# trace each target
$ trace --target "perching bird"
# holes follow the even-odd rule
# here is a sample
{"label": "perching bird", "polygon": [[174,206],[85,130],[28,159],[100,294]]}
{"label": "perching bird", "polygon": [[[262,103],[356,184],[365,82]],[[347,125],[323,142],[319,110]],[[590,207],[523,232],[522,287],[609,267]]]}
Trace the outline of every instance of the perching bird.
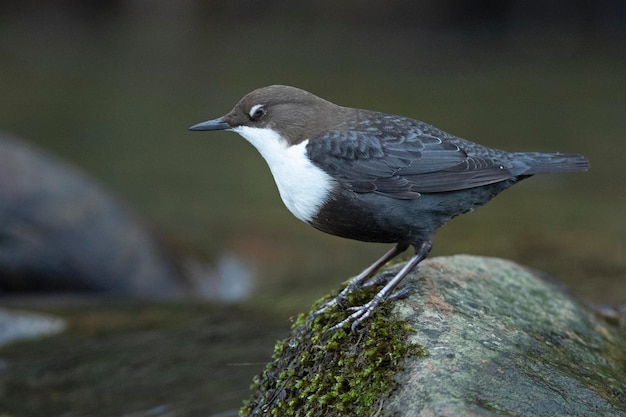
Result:
{"label": "perching bird", "polygon": [[352,330],[369,316],[380,302],[393,296],[395,288],[412,269],[428,255],[435,230],[454,217],[480,206],[520,180],[536,174],[586,171],[589,163],[582,155],[566,153],[510,152],[489,148],[454,136],[418,120],[372,111],[339,106],[296,87],[276,85],[255,90],[248,94],[225,116],[194,125],[189,130],[229,130],[238,133],[254,146],[268,163],[283,201],[289,210],[299,219],[326,233],[367,242],[396,243],[394,247],[373,264],[351,280],[343,291],[314,314],[318,315],[331,306],[341,303],[349,293],[366,284],[380,268],[411,245],[416,251],[401,270],[366,304],[352,308],[353,312],[333,329],[352,322]]}

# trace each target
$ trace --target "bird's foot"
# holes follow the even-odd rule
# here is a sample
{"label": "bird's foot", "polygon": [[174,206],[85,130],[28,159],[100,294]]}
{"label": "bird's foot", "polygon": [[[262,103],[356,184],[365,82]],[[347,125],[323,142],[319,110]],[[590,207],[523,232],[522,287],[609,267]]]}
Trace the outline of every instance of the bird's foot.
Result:
{"label": "bird's foot", "polygon": [[308,328],[314,320],[319,316],[335,305],[338,305],[337,297],[336,297],[325,303],[319,308],[315,311],[307,316],[305,324]]}
{"label": "bird's foot", "polygon": [[[385,285],[393,278],[395,274],[390,272],[383,272],[366,281],[354,279],[349,281],[347,285],[338,295],[322,304],[317,310],[309,315],[306,320],[306,325],[308,326],[312,323],[314,319],[335,306],[343,307],[349,309],[353,309],[356,307],[347,307],[346,303],[350,295],[355,291],[373,287],[377,287]],[[403,298],[404,297],[400,297],[396,299]]]}
{"label": "bird's foot", "polygon": [[308,316],[306,320],[306,325],[308,326],[319,316],[331,308],[335,306],[343,306],[346,301],[348,296],[354,291],[359,288],[359,285],[351,280],[348,284],[338,295],[322,304],[319,308]]}
{"label": "bird's foot", "polygon": [[[339,305],[342,306],[350,294],[357,289],[362,287],[365,285],[370,286],[376,284],[377,278],[374,279],[372,284],[366,283],[382,266],[402,252],[409,246],[405,243],[400,243],[386,253],[378,260],[363,271],[357,276],[350,280],[347,285],[335,298],[328,301],[307,317],[306,324],[308,326],[312,323],[314,319],[332,307]],[[386,284],[388,279],[384,278]]]}
{"label": "bird's foot", "polygon": [[358,326],[368,318],[369,318],[376,308],[384,301],[395,301],[406,298],[412,290],[413,286],[406,286],[391,294],[387,295],[382,290],[378,293],[367,303],[363,305],[350,307],[346,309],[352,312],[347,318],[328,329],[327,332],[331,332],[339,329],[345,326],[346,324],[351,323],[351,331],[354,332]]}
{"label": "bird's foot", "polygon": [[342,328],[346,323],[351,323],[351,330],[353,331],[365,320],[370,317],[373,311],[385,300],[395,300],[406,297],[411,290],[410,286],[394,292],[394,290],[406,275],[422,260],[426,257],[430,250],[431,246],[430,241],[425,241],[417,248],[415,253],[393,277],[385,285],[369,302],[361,306],[349,308],[353,313],[343,320],[329,329],[329,332]]}
{"label": "bird's foot", "polygon": [[355,331],[358,326],[369,317],[370,317],[372,313],[379,305],[383,300],[376,295],[372,300],[365,304],[361,306],[351,307],[347,310],[353,311],[347,318],[338,323],[327,330],[327,332],[332,332],[337,330],[345,326],[346,324],[351,323],[351,331]]}
{"label": "bird's foot", "polygon": [[366,288],[382,286],[386,285],[395,275],[393,272],[383,271],[363,283],[359,288]]}
{"label": "bird's foot", "polygon": [[391,294],[387,299],[389,301],[395,301],[403,299],[408,297],[410,294],[415,288],[415,286],[411,284],[409,284]]}

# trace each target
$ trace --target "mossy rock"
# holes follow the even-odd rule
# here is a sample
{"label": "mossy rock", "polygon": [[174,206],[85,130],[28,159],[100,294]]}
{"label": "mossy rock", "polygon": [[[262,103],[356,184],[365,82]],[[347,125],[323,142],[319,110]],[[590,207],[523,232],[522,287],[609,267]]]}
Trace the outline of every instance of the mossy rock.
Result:
{"label": "mossy rock", "polygon": [[[408,298],[384,305],[356,332],[350,332],[348,327],[329,334],[325,330],[349,314],[339,308],[319,317],[309,327],[305,323],[305,314],[296,319],[290,336],[277,344],[273,360],[253,384],[253,395],[239,413],[243,416],[459,416],[626,416],[626,354],[623,348],[626,337],[625,330],[596,316],[561,288],[535,272],[508,261],[466,256],[427,259],[405,281],[415,289]],[[351,304],[357,305],[373,296],[370,289],[349,300]]]}
{"label": "mossy rock", "polygon": [[[307,314],[302,314],[295,319],[290,336],[276,344],[272,360],[253,384],[254,395],[241,410],[240,414],[244,416],[347,416],[370,415],[371,411],[381,408],[386,393],[392,392],[396,385],[394,379],[397,372],[402,369],[402,361],[408,356],[420,356],[425,354],[420,345],[407,342],[407,338],[412,329],[406,322],[399,320],[391,313],[392,305],[385,302],[357,332],[351,332],[349,327],[330,332],[329,328],[345,318],[345,309],[336,306],[307,324]],[[350,296],[348,303],[359,306],[372,297],[376,291],[374,287]],[[315,311],[324,300],[320,300],[311,311]]]}

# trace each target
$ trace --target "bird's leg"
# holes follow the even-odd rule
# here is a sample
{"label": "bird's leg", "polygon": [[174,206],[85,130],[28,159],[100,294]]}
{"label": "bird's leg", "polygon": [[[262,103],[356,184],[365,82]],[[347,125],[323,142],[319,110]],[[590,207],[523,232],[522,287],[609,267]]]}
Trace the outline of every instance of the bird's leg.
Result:
{"label": "bird's leg", "polygon": [[344,320],[327,330],[332,331],[339,329],[348,323],[352,323],[351,328],[353,332],[358,325],[368,318],[377,306],[382,302],[394,296],[393,290],[411,270],[427,256],[431,249],[431,241],[426,241],[421,243],[419,247],[416,248],[415,253],[407,262],[403,268],[373,297],[371,301],[361,306],[352,308],[356,310]]}
{"label": "bird's leg", "polygon": [[374,276],[367,280],[359,286],[360,289],[373,287],[382,286],[388,283],[390,279],[391,279],[396,275],[393,273],[388,271],[384,271]]}
{"label": "bird's leg", "polygon": [[358,275],[350,280],[344,289],[334,298],[325,303],[313,313],[307,317],[307,324],[325,311],[334,306],[339,304],[346,299],[347,295],[351,293],[362,286],[364,282],[371,278],[379,269],[392,259],[407,249],[408,244],[403,243],[399,243]]}

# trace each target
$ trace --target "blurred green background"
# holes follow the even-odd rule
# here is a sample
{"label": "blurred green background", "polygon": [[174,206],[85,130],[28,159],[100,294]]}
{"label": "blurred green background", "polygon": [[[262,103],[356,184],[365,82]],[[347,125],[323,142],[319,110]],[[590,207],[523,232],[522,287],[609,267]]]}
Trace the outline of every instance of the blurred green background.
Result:
{"label": "blurred green background", "polygon": [[322,234],[296,220],[282,204],[266,164],[250,145],[233,133],[190,133],[187,126],[225,114],[244,94],[257,87],[277,83],[298,86],[341,105],[377,110],[421,119],[451,133],[493,147],[511,150],[580,152],[592,162],[589,173],[533,178],[518,185],[475,212],[454,220],[435,237],[433,256],[463,253],[507,258],[544,271],[566,283],[579,296],[604,304],[626,302],[626,50],[626,7],[623,2],[456,1],[318,2],[255,1],[91,1],[33,2],[2,2],[0,16],[0,129],[25,138],[87,171],[152,222],[175,251],[211,262],[224,253],[235,254],[253,265],[259,276],[251,308],[279,315],[282,329],[288,316],[307,309],[310,303],[359,271],[388,249],[383,245],[354,242]]}

